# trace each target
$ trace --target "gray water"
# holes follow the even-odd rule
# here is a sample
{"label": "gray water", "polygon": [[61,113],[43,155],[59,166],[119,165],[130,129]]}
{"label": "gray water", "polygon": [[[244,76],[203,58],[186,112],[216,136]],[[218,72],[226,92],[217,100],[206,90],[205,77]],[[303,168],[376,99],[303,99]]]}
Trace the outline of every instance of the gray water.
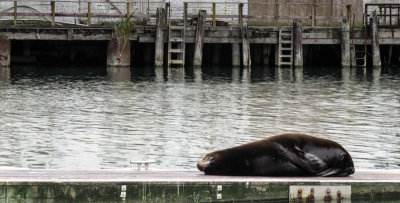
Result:
{"label": "gray water", "polygon": [[334,140],[343,145],[351,153],[357,169],[400,169],[400,72],[398,68],[383,70],[306,68],[298,69],[253,68],[249,71],[237,68],[208,68],[198,69],[186,68],[185,72],[176,69],[168,70],[149,68],[133,68],[129,77],[120,72],[107,74],[104,68],[78,72],[66,70],[51,73],[36,71],[17,71],[11,66],[11,74],[1,77],[0,88],[0,167],[12,167],[66,169],[102,169],[136,167],[129,164],[129,160],[156,160],[157,164],[150,167],[158,169],[194,169],[197,163],[206,153],[287,132],[299,132]]}

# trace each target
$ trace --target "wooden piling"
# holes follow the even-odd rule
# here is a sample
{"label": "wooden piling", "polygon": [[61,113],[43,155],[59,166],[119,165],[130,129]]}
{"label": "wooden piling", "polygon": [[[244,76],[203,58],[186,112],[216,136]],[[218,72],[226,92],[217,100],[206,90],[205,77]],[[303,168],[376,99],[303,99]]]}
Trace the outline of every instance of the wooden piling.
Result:
{"label": "wooden piling", "polygon": [[233,43],[232,46],[232,66],[240,66],[240,44],[236,43]]}
{"label": "wooden piling", "polygon": [[302,21],[298,19],[295,19],[293,22],[293,26],[294,48],[293,46],[294,54],[294,67],[302,67],[303,65],[303,52],[302,35],[303,31],[302,30]]}
{"label": "wooden piling", "polygon": [[0,39],[0,67],[8,67],[10,66],[11,50],[11,40],[7,39]]}
{"label": "wooden piling", "polygon": [[370,19],[370,26],[372,50],[372,57],[373,67],[380,68],[381,66],[380,50],[379,45],[379,40],[377,22],[377,16],[372,16]]}
{"label": "wooden piling", "polygon": [[198,22],[197,26],[196,35],[195,47],[193,65],[196,66],[201,66],[202,64],[202,57],[203,53],[202,52],[203,48],[203,44],[205,25],[206,11],[204,10],[199,10],[198,18]]}
{"label": "wooden piling", "polygon": [[347,17],[343,17],[345,18],[342,18],[342,22],[341,43],[341,64],[343,68],[347,68],[351,66],[350,47],[350,29],[349,20]]}
{"label": "wooden piling", "polygon": [[155,51],[155,66],[163,66],[164,52],[164,30],[165,24],[164,26],[165,19],[164,21],[165,14],[165,10],[162,8],[157,8],[156,30],[156,34]]}
{"label": "wooden piling", "polygon": [[51,6],[52,20],[52,26],[55,26],[55,1],[51,1]]}
{"label": "wooden piling", "polygon": [[17,23],[17,10],[18,4],[17,6],[17,1],[14,1],[14,27]]}
{"label": "wooden piling", "polygon": [[250,49],[250,45],[248,39],[248,37],[247,26],[243,25],[241,27],[242,46],[242,63],[244,67],[249,67],[251,66]]}

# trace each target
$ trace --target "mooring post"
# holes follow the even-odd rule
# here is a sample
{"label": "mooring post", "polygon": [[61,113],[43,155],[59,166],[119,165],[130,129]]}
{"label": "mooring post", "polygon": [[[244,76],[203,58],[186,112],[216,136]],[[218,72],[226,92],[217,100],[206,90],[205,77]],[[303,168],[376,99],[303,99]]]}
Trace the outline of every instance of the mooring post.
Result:
{"label": "mooring post", "polygon": [[345,18],[342,18],[342,29],[341,40],[342,38],[341,47],[341,64],[343,68],[346,68],[351,66],[350,47],[350,29],[349,20],[347,17],[343,17]]}
{"label": "mooring post", "polygon": [[303,65],[303,52],[302,35],[303,31],[302,30],[302,21],[298,19],[294,19],[293,23],[294,39],[294,48],[293,46],[294,54],[294,67],[302,67]]}
{"label": "mooring post", "polygon": [[196,66],[201,66],[202,64],[202,59],[203,51],[202,53],[203,47],[203,41],[205,26],[206,11],[204,10],[199,10],[198,18],[198,22],[197,26],[196,35],[195,47],[193,65]]}
{"label": "mooring post", "polygon": [[376,15],[372,15],[370,19],[370,23],[371,31],[370,29],[371,34],[372,48],[372,57],[373,67],[380,68],[381,66],[380,50],[379,43],[378,29],[377,22],[377,17]]}
{"label": "mooring post", "polygon": [[10,62],[11,44],[11,40],[7,39],[0,39],[0,67],[8,67],[10,66]]}
{"label": "mooring post", "polygon": [[240,44],[236,43],[233,43],[232,46],[232,66],[240,66]]}
{"label": "mooring post", "polygon": [[155,66],[163,66],[164,52],[164,25],[165,19],[164,21],[165,14],[165,10],[162,8],[157,8],[156,30],[156,34],[155,51]]}
{"label": "mooring post", "polygon": [[128,41],[124,44],[120,43],[119,44],[117,39],[113,39],[108,42],[107,51],[107,66],[112,67],[123,67],[130,66],[130,51],[131,47],[130,45],[130,41]]}

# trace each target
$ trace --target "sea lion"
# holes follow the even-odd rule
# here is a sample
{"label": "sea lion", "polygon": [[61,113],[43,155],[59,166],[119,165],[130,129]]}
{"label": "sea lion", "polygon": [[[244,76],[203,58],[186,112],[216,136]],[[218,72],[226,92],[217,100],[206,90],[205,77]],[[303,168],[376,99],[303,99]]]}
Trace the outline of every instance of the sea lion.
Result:
{"label": "sea lion", "polygon": [[206,155],[197,165],[198,169],[208,175],[223,175],[246,176],[348,176],[354,173],[354,165],[350,154],[339,144],[333,141],[303,134],[291,133],[274,136],[258,141],[227,149],[213,152]]}

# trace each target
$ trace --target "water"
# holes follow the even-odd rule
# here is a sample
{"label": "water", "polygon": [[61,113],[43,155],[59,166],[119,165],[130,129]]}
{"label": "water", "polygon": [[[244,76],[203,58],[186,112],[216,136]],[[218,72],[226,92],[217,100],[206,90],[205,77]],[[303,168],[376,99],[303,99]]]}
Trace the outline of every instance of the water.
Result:
{"label": "water", "polygon": [[299,132],[335,140],[344,146],[353,157],[357,169],[400,169],[400,163],[400,72],[398,68],[380,71],[369,69],[354,69],[350,70],[305,68],[297,70],[268,68],[252,68],[251,72],[235,68],[211,68],[195,69],[187,68],[185,73],[178,70],[154,70],[154,68],[140,68],[132,69],[131,78],[123,76],[125,72],[108,73],[103,68],[83,72],[67,71],[45,72],[37,71],[18,71],[12,66],[10,76],[1,76],[0,89],[0,167],[14,167],[64,169],[102,169],[134,167],[129,164],[129,160],[154,160],[158,162],[150,168],[163,169],[194,169],[197,163],[206,153],[260,139],[276,134],[288,132]]}

